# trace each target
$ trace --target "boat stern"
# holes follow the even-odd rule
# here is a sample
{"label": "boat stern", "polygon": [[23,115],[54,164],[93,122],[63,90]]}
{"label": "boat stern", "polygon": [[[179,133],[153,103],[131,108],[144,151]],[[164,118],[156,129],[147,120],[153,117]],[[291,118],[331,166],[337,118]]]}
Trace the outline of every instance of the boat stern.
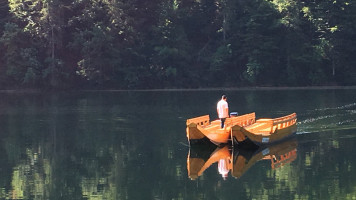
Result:
{"label": "boat stern", "polygon": [[232,144],[236,143],[240,143],[246,140],[246,136],[243,134],[242,130],[243,128],[239,125],[235,125],[231,127],[231,136]]}
{"label": "boat stern", "polygon": [[195,140],[199,140],[204,138],[205,137],[206,137],[199,129],[197,124],[193,123],[192,123],[187,126],[186,131],[188,141]]}

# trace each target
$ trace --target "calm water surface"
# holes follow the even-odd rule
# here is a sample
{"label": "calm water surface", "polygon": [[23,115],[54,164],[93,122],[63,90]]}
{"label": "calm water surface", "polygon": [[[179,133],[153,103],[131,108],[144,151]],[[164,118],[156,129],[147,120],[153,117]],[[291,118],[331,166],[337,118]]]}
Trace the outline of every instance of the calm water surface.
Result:
{"label": "calm water surface", "polygon": [[[0,151],[0,199],[128,199],[132,200],[155,199],[170,200],[205,199],[356,199],[356,89],[315,90],[255,90],[203,91],[147,91],[105,92],[82,92],[47,94],[19,93],[1,93],[0,106],[0,132],[1,136]],[[185,134],[185,119],[210,113],[211,118],[216,118],[216,104],[223,92],[228,95],[230,111],[236,111],[240,114],[255,112],[257,118],[277,117],[296,112],[298,116],[298,130],[294,139],[296,157],[290,161],[273,168],[270,159],[257,160],[240,176],[236,178],[231,172],[225,181],[218,172],[218,163],[213,163],[197,178],[192,181],[188,175],[187,158],[190,150]]]}

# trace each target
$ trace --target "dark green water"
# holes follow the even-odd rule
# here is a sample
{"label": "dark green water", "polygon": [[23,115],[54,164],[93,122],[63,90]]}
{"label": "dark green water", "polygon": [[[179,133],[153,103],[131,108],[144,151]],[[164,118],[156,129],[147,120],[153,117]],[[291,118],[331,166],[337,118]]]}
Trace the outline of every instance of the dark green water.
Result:
{"label": "dark green water", "polygon": [[[174,200],[197,199],[356,199],[356,193],[356,89],[339,89],[337,90],[255,90],[205,91],[93,92],[46,94],[20,93],[1,93],[0,106],[0,132],[1,136],[0,151],[0,199],[160,199]],[[216,118],[216,103],[224,92],[228,97],[230,111],[237,111],[242,114],[256,111],[257,118],[282,116],[294,112],[298,113],[298,130],[295,136],[297,143],[297,156],[295,160],[273,170],[269,161],[265,160],[258,161],[238,179],[230,176],[225,180],[218,174],[217,163],[211,165],[197,180],[189,180],[187,169],[187,158],[189,150],[185,130],[185,119],[210,113],[211,118]]]}

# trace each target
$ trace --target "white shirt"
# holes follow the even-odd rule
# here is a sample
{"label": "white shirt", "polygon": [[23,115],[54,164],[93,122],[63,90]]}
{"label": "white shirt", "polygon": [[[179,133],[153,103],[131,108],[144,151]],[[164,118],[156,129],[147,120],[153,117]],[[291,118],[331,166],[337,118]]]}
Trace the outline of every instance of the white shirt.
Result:
{"label": "white shirt", "polygon": [[228,103],[224,100],[223,99],[219,101],[217,105],[218,115],[219,113],[219,118],[225,118],[229,117],[228,110]]}

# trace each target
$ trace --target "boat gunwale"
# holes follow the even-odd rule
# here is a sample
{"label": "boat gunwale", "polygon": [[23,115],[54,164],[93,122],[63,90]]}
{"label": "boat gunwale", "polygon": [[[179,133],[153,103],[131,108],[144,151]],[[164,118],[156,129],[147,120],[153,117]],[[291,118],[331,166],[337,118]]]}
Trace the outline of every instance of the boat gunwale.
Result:
{"label": "boat gunwale", "polygon": [[[288,115],[276,118],[263,118],[256,120],[255,116],[255,112],[229,118],[228,117],[224,128],[220,128],[220,124],[218,119],[206,123],[206,121],[210,119],[209,115],[205,115],[193,118],[187,120],[187,136],[189,141],[192,139],[198,139],[203,137],[207,137],[212,143],[217,144],[227,143],[230,141],[235,142],[232,138],[241,135],[237,141],[240,142],[244,140],[249,139],[254,143],[258,145],[265,144],[264,139],[267,138],[267,143],[272,143],[276,141],[280,140],[291,135],[295,132],[293,127],[296,126],[297,116],[296,112]],[[200,136],[193,138],[189,136],[191,130]]]}

